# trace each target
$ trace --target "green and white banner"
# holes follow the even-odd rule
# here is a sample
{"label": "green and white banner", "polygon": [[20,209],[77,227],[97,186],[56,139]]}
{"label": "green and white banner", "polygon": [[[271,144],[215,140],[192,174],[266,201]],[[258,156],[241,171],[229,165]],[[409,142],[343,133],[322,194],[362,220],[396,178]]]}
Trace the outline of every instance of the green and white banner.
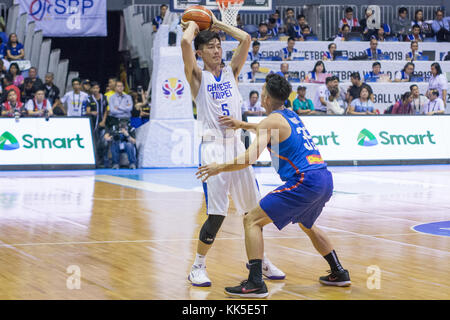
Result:
{"label": "green and white banner", "polygon": [[94,150],[90,122],[88,118],[51,118],[48,122],[43,118],[22,118],[17,122],[12,118],[2,118],[0,121],[0,166],[64,165],[90,165],[95,166]]}

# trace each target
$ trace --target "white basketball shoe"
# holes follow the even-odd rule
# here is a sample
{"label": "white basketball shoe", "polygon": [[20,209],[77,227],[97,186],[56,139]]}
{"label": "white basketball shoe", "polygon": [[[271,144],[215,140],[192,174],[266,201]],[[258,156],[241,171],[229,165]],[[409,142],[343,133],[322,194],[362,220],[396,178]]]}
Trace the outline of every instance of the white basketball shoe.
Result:
{"label": "white basketball shoe", "polygon": [[[262,262],[262,273],[267,279],[272,280],[281,280],[285,279],[286,275],[278,268],[267,258],[265,254],[264,255]],[[248,270],[249,268],[249,264],[247,263],[246,265]]]}
{"label": "white basketball shoe", "polygon": [[211,281],[208,276],[206,269],[206,266],[197,266],[193,265],[191,269],[191,271],[187,279],[191,282],[193,286],[202,287],[207,287],[211,286]]}

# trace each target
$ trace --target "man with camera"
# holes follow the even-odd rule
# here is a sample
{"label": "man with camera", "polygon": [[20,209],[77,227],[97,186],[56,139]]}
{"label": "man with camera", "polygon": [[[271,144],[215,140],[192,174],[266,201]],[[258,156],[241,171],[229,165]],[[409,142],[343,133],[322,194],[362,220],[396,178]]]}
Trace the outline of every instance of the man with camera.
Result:
{"label": "man with camera", "polygon": [[135,129],[130,124],[131,113],[133,106],[132,97],[124,93],[124,84],[120,81],[116,81],[115,94],[110,96],[108,109],[109,111],[109,119],[107,122],[106,132],[104,138],[105,142],[111,143],[111,149],[113,169],[120,169],[120,152],[126,152],[128,157],[130,169],[135,169],[136,167]]}

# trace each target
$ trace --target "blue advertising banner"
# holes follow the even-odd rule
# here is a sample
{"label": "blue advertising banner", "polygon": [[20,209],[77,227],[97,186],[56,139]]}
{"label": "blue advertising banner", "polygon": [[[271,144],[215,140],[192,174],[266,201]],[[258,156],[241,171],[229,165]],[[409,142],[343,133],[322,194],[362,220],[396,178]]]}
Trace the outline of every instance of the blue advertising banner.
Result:
{"label": "blue advertising banner", "polygon": [[106,0],[16,0],[20,5],[20,13],[27,13],[29,22],[34,21],[36,25],[36,30],[42,30],[44,36],[51,37],[78,37],[107,36],[107,5]]}

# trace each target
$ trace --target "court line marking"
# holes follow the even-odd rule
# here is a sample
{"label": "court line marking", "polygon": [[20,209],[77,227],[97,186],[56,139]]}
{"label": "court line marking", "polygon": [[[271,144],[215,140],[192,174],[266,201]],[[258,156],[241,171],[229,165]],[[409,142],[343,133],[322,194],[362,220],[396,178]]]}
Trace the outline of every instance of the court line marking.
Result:
{"label": "court line marking", "polygon": [[0,240],[0,247],[5,247],[14,251],[27,257],[36,261],[40,260],[39,259],[30,254],[27,253],[17,248],[16,247],[16,246],[12,244],[8,244]]}

